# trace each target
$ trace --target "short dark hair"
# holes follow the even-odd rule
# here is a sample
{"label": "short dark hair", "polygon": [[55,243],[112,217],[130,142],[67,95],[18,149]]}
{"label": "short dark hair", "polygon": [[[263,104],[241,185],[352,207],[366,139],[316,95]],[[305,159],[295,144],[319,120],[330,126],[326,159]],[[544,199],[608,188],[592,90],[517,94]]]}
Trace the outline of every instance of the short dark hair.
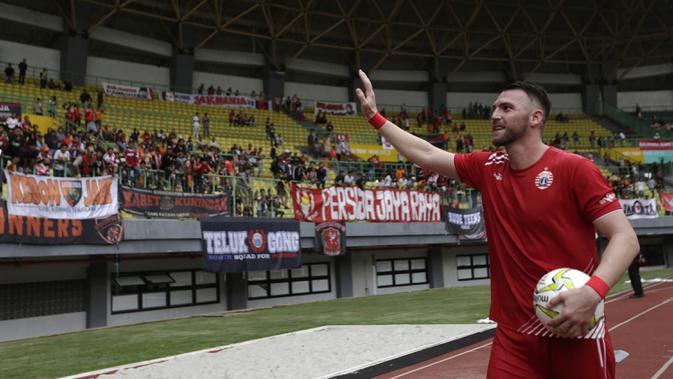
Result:
{"label": "short dark hair", "polygon": [[530,99],[537,101],[543,108],[544,112],[544,119],[545,121],[550,113],[551,103],[549,97],[545,89],[541,86],[531,82],[527,81],[516,81],[506,86],[502,91],[519,89],[524,91]]}

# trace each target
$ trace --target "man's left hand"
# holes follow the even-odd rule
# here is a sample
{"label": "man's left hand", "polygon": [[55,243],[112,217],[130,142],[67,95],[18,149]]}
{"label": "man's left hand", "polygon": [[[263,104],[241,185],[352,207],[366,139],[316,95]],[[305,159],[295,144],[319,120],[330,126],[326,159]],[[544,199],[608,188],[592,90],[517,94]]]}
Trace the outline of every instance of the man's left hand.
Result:
{"label": "man's left hand", "polygon": [[559,315],[546,324],[551,329],[553,333],[561,337],[570,338],[574,338],[582,336],[586,334],[590,328],[590,324],[593,318],[597,306],[601,300],[600,296],[590,287],[586,286],[562,292],[550,300],[549,305],[552,308],[559,304],[563,304],[563,309]]}

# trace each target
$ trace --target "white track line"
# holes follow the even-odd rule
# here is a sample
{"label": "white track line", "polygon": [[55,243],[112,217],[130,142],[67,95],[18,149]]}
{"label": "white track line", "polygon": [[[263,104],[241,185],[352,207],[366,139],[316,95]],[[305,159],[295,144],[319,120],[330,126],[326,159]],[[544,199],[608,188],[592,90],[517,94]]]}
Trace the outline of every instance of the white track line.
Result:
{"label": "white track line", "polygon": [[[632,291],[631,289],[627,289],[610,296],[610,298],[605,303],[607,304],[620,300],[628,298],[628,296]],[[665,284],[667,283],[665,282],[658,282],[653,284],[646,286],[643,287],[644,290],[649,290],[660,285]]]}
{"label": "white track line", "polygon": [[[390,378],[388,379],[397,379],[422,370],[429,367],[439,364],[466,354],[483,348],[492,345],[492,341],[488,343],[455,355],[443,359],[417,368]],[[672,297],[636,315],[621,323],[616,325],[608,330],[611,331],[641,316],[646,313],[672,301],[673,297]],[[605,303],[609,303],[626,298],[625,296],[619,293]],[[659,370],[663,373],[673,362],[673,356],[666,365]],[[659,282],[644,288],[649,289],[664,283],[665,282]],[[631,292],[631,290],[625,290],[622,292],[626,293]],[[652,379],[659,378],[658,377],[652,377]],[[655,375],[661,374],[659,372]]]}
{"label": "white track line", "polygon": [[610,328],[609,331],[612,331],[637,318],[655,309],[660,307],[673,301],[673,297],[671,297],[654,306],[647,309],[616,325]]}
{"label": "white track line", "polygon": [[400,378],[419,371],[424,369],[452,359],[456,358],[465,354],[470,353],[488,346],[492,345],[492,342],[490,342],[485,344],[463,352],[443,359],[414,369],[390,378],[388,379],[395,379]]}
{"label": "white track line", "polygon": [[673,355],[651,378],[652,379],[658,379],[661,375],[665,373],[665,372],[673,363]]}

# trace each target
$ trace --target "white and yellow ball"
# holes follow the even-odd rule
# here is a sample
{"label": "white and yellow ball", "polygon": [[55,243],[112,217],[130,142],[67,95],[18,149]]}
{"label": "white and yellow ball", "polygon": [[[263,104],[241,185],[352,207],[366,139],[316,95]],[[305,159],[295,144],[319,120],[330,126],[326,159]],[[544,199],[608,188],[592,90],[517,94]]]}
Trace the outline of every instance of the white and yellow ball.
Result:
{"label": "white and yellow ball", "polygon": [[[579,270],[567,268],[560,268],[551,271],[544,275],[537,283],[534,294],[534,305],[536,314],[539,320],[545,325],[551,320],[560,314],[563,308],[562,304],[552,307],[549,306],[549,301],[561,292],[580,287],[584,285],[590,278],[587,274]],[[600,319],[604,318],[604,301],[601,301],[598,305],[589,328],[594,328]]]}

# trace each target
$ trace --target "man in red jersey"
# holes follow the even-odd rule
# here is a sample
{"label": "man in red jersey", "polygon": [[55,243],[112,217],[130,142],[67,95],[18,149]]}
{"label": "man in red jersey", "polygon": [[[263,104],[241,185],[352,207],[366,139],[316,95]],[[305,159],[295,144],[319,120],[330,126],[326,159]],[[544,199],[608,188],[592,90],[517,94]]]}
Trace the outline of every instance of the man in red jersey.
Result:
{"label": "man in red jersey", "polygon": [[[551,106],[546,92],[540,86],[527,82],[516,82],[506,87],[493,103],[491,117],[493,145],[505,147],[507,152],[454,154],[437,148],[397,127],[377,112],[375,96],[370,80],[360,71],[364,91],[357,89],[356,94],[360,100],[363,114],[385,139],[389,141],[408,159],[424,168],[461,181],[482,192],[491,266],[491,303],[490,318],[498,323],[488,369],[488,378],[615,378],[615,362],[612,346],[603,319],[589,334],[589,325],[597,306],[608,290],[621,276],[639,250],[638,240],[610,187],[594,164],[585,158],[545,145],[542,140],[542,131]],[[563,303],[562,313],[544,326],[537,320],[532,304],[534,288],[539,278],[551,269],[569,267],[593,275],[587,285],[561,293],[552,300],[552,306]],[[600,262],[596,251],[595,230],[610,240]]]}

